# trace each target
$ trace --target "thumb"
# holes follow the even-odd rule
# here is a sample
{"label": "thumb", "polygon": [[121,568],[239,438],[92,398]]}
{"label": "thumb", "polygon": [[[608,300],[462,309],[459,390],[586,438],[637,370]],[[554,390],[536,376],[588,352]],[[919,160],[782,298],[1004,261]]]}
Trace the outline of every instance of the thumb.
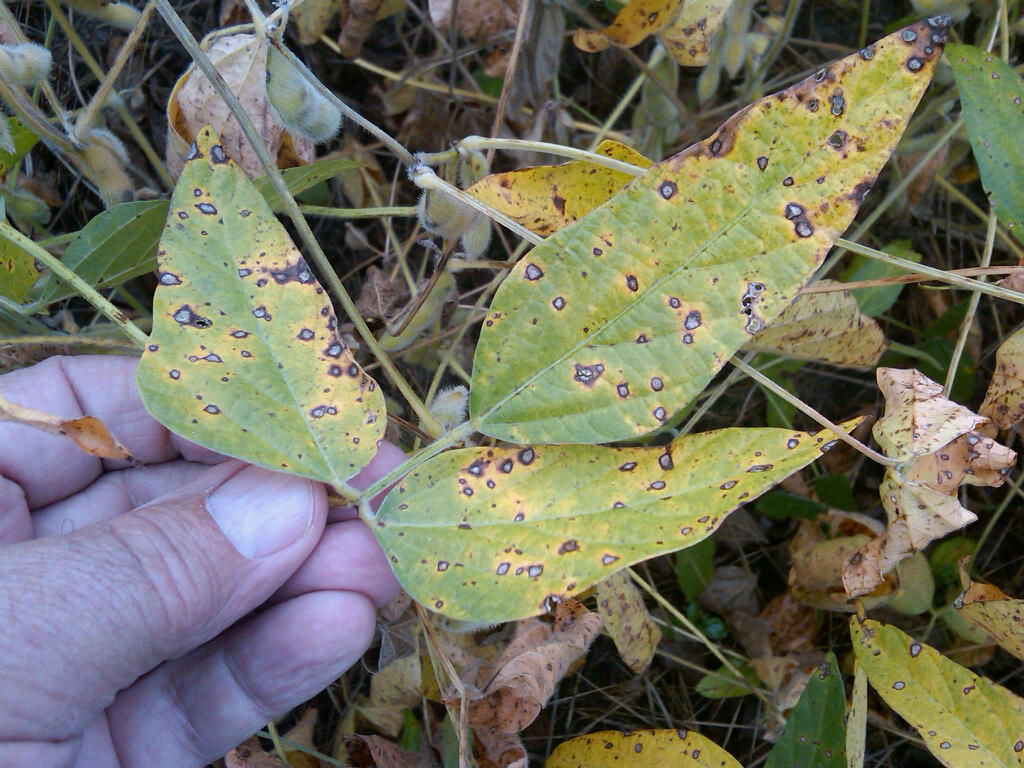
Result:
{"label": "thumb", "polygon": [[[322,534],[327,509],[326,494],[321,484],[232,461],[213,467],[179,490],[134,511],[109,518],[65,536],[45,538],[6,547],[0,564],[0,612],[7,616],[0,644],[0,737],[60,739],[71,736],[111,703],[115,694],[163,661],[179,656],[206,642],[265,601],[302,564]],[[48,715],[61,710],[60,724]]]}

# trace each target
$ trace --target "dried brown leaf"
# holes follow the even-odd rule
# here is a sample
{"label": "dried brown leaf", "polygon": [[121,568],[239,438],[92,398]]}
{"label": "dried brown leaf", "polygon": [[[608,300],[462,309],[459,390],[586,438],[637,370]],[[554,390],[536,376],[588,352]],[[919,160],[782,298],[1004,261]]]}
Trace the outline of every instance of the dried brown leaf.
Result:
{"label": "dried brown leaf", "polygon": [[596,595],[598,610],[604,621],[604,628],[615,644],[623,661],[635,674],[641,674],[651,662],[662,635],[647,609],[641,593],[626,571],[620,571],[596,585]]}
{"label": "dried brown leaf", "polygon": [[225,768],[287,768],[286,764],[277,757],[268,753],[260,746],[258,741],[255,737],[251,737],[242,744],[228,752],[224,758]]}
{"label": "dried brown leaf", "polygon": [[[458,0],[456,17],[454,21],[456,33],[469,42],[482,42],[515,29],[519,11],[519,0]],[[453,8],[456,4],[451,0],[429,0],[428,6],[431,20],[442,34],[446,34],[452,21]]]}
{"label": "dried brown leaf", "polygon": [[0,396],[0,421],[9,421],[38,429],[51,434],[66,437],[73,441],[78,448],[85,452],[102,458],[132,460],[131,454],[112,436],[100,420],[89,416],[67,419],[13,403]]}
{"label": "dried brown leaf", "polygon": [[342,29],[337,42],[341,54],[347,58],[355,58],[359,57],[362,45],[368,38],[384,0],[347,0],[347,12],[344,17]]}
{"label": "dried brown leaf", "polygon": [[344,737],[344,744],[350,763],[357,768],[435,768],[439,763],[424,751],[420,753],[403,750],[397,745],[381,737],[372,735],[351,735]]}
{"label": "dried brown leaf", "polygon": [[400,734],[403,724],[403,710],[417,705],[420,701],[422,673],[419,654],[414,654],[393,661],[372,676],[369,697],[363,697],[358,706],[359,713],[379,730],[388,736],[396,737]]}
{"label": "dried brown leaf", "polygon": [[[1024,419],[1024,329],[1019,329],[1000,345],[996,353],[996,365],[984,401],[979,409],[979,414],[988,417],[1001,429],[1008,429]],[[1004,284],[1010,279],[1019,277],[1024,281],[1024,275],[1014,275],[1000,283]],[[1021,287],[1014,290],[1024,290],[1024,282]]]}

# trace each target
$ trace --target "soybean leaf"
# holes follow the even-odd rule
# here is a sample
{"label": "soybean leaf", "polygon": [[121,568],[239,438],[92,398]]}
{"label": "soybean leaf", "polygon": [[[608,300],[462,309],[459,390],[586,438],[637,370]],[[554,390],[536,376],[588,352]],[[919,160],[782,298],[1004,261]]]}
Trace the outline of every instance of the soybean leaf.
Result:
{"label": "soybean leaf", "polygon": [[[330,179],[347,170],[360,167],[359,163],[347,157],[341,155],[322,159],[307,165],[285,169],[281,173],[290,192],[294,196],[326,180]],[[279,196],[273,188],[268,178],[264,175],[256,178],[253,182],[259,192],[274,210],[280,210],[284,207]]]}
{"label": "soybean leaf", "polygon": [[710,138],[657,165],[608,202],[546,240],[521,259],[498,290],[483,324],[474,362],[470,413],[483,433],[516,443],[592,443],[633,439],[659,429],[701,391],[734,352],[787,307],[852,218],[899,137],[928,82],[947,32],[948,16],[910,27],[831,65],[786,91],[764,98],[736,114]]}
{"label": "soybean leaf", "polygon": [[630,564],[695,544],[714,532],[729,512],[814,460],[833,437],[828,431],[814,435],[786,430],[734,428],[681,437],[666,446],[618,448],[595,446],[483,447],[455,450],[432,458],[411,472],[389,493],[371,526],[404,588],[419,602],[453,618],[497,623],[544,612],[553,597],[572,596]]}
{"label": "soybean leaf", "polygon": [[0,117],[0,119],[6,119],[15,152],[11,153],[0,149],[0,173],[6,173],[32,149],[39,140],[37,135],[17,117]]}
{"label": "soybean leaf", "polygon": [[740,768],[741,764],[725,750],[697,732],[684,729],[646,729],[631,731],[599,731],[577,737],[558,745],[545,762],[545,768],[576,768],[581,765],[596,768],[647,768],[655,765],[664,768]]}
{"label": "soybean leaf", "polygon": [[[68,245],[61,261],[84,280],[96,288],[112,287],[155,269],[157,246],[167,217],[168,203],[164,200],[123,203],[113,206],[94,217]],[[51,275],[42,292],[41,301],[48,304],[77,294],[74,288],[60,280],[56,275]]]}
{"label": "soybean leaf", "polygon": [[[905,285],[895,284],[856,289],[852,291],[862,313],[869,317],[878,317],[885,313],[896,302]],[[841,274],[842,282],[849,282],[870,280],[901,275],[906,273],[901,268],[858,254],[852,254],[849,265]],[[920,254],[912,250],[910,240],[897,240],[888,244],[884,249],[889,254],[918,263],[923,259]]]}
{"label": "soybean leaf", "polygon": [[1013,68],[996,57],[973,45],[956,44],[950,48],[948,59],[952,66],[961,100],[963,118],[985,190],[1000,221],[1012,230],[1024,226],[1024,188],[1021,184],[1024,173],[1024,83]]}
{"label": "soybean leaf", "polygon": [[212,130],[202,129],[176,187],[158,257],[161,272],[154,302],[154,329],[135,376],[145,407],[168,428],[204,446],[264,466],[336,484],[351,476],[372,458],[385,425],[383,395],[373,380],[364,374],[337,333],[337,320],[327,297],[280,223],[244,173],[225,154]]}
{"label": "soybean leaf", "polygon": [[846,701],[843,683],[834,654],[830,652],[823,663],[811,675],[795,707],[787,718],[785,729],[766,759],[766,768],[791,768],[795,766],[813,766],[817,768],[846,768],[844,716]]}
{"label": "soybean leaf", "polygon": [[38,276],[33,255],[15,241],[6,237],[0,236],[0,295],[20,304],[25,301]]}
{"label": "soybean leaf", "polygon": [[1006,689],[948,659],[933,648],[909,637],[896,627],[854,617],[850,623],[853,646],[858,662],[865,671],[870,684],[884,701],[919,733],[929,751],[944,765],[953,768],[968,766],[1024,766],[1024,701]]}

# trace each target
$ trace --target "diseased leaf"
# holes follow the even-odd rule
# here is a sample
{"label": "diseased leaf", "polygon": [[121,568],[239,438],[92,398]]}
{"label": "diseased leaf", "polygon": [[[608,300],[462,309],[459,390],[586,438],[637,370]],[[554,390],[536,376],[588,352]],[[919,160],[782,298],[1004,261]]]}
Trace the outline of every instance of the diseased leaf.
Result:
{"label": "diseased leaf", "polygon": [[695,687],[696,692],[706,698],[713,699],[730,698],[748,695],[761,684],[757,674],[747,661],[737,665],[738,671],[743,675],[744,681],[737,679],[730,670],[723,665],[716,671],[705,675],[700,679]]}
{"label": "diseased leaf", "polygon": [[[508,172],[489,174],[466,189],[467,194],[506,214],[535,233],[546,237],[574,222],[611,198],[635,177],[627,173],[581,161],[572,161],[561,165],[528,167]],[[606,139],[596,148],[595,153],[648,169],[653,163],[628,146]]]}
{"label": "diseased leaf", "polygon": [[35,145],[39,140],[37,135],[17,117],[0,117],[6,120],[10,136],[14,149],[13,153],[0,149],[0,173],[5,173],[14,167]]}
{"label": "diseased leaf", "polygon": [[[745,349],[772,353],[800,359],[814,359],[840,366],[873,367],[888,345],[880,326],[872,319],[860,313],[857,303],[848,290],[800,295],[766,328],[758,333],[745,345]],[[835,281],[823,280],[818,284],[834,284]]]}
{"label": "diseased leaf", "polygon": [[952,66],[961,100],[963,118],[985,190],[1000,221],[1009,229],[1017,231],[1024,225],[1024,188],[1020,183],[1024,174],[1024,81],[1011,66],[976,46],[956,44],[949,51],[948,60]]}
{"label": "diseased leaf", "polygon": [[1009,429],[1024,419],[1024,329],[1019,329],[1000,345],[996,353],[996,365],[983,403],[979,408],[979,414],[988,417],[1001,430]]}
{"label": "diseased leaf", "polygon": [[946,658],[933,648],[909,637],[896,627],[854,617],[850,623],[853,646],[858,662],[864,669],[870,684],[884,701],[919,733],[929,751],[945,766],[952,768],[1024,765],[1024,701],[1006,689]]}
{"label": "diseased leaf", "polygon": [[661,632],[648,611],[641,593],[624,569],[599,582],[596,587],[596,595],[598,612],[604,620],[604,629],[614,642],[622,660],[635,674],[641,674],[651,662],[662,636]]}
{"label": "diseased leaf", "polygon": [[964,582],[964,592],[954,601],[953,606],[960,616],[989,635],[1004,649],[1019,659],[1024,660],[1024,600],[1012,598],[993,585],[972,581],[962,565],[961,576]]}
{"label": "diseased leaf", "polygon": [[854,658],[854,679],[851,693],[849,710],[846,721],[846,740],[845,740],[847,768],[863,768],[864,764],[867,717],[867,678],[862,665]]}
{"label": "diseased leaf", "polygon": [[[81,278],[98,289],[116,286],[130,279],[149,272],[155,268],[157,247],[167,216],[168,202],[164,200],[121,203],[100,213],[88,222],[66,248],[61,261]],[[76,294],[75,289],[52,274],[41,295],[41,301],[48,303],[65,299]]]}
{"label": "diseased leaf", "polygon": [[627,4],[619,10],[611,24],[603,30],[577,29],[573,36],[573,42],[581,50],[592,53],[601,51],[613,44],[627,48],[636,46],[650,35],[660,31],[678,15],[684,4],[682,0],[629,0]]}
{"label": "diseased leaf", "polygon": [[385,426],[383,396],[373,379],[364,374],[337,333],[337,321],[327,296],[283,228],[246,176],[226,155],[211,130],[203,130],[176,187],[158,257],[160,264],[159,283],[154,300],[154,328],[135,375],[145,407],[170,430],[206,447],[263,466],[337,484],[355,473],[373,457]]}
{"label": "diseased leaf", "polygon": [[764,98],[735,115],[708,139],[659,164],[605,204],[546,240],[522,258],[499,288],[484,321],[474,360],[471,413],[485,434],[516,443],[591,443],[633,439],[661,428],[705,387],[730,356],[783,310],[821,262],[835,238],[845,230],[906,125],[907,118],[927,84],[946,35],[948,16],[914,25],[822,70],[786,91]]}
{"label": "diseased leaf", "polygon": [[684,5],[681,13],[659,33],[659,39],[681,66],[703,66],[708,63],[711,39],[722,23],[734,0],[689,0]]}
{"label": "diseased leaf", "polygon": [[387,496],[371,526],[404,588],[423,605],[455,618],[497,623],[546,611],[551,598],[575,595],[627,565],[692,545],[711,534],[730,511],[814,460],[833,440],[827,430],[814,435],[786,430],[734,428],[681,437],[666,446],[621,448],[594,446],[484,447],[455,450],[433,457],[408,474]]}
{"label": "diseased leaf", "polygon": [[577,768],[582,765],[591,768],[682,768],[741,768],[741,764],[726,751],[699,733],[684,729],[652,729],[628,731],[601,731],[589,733],[559,744],[544,763],[545,768]]}
{"label": "diseased leaf", "polygon": [[813,766],[817,768],[844,768],[846,764],[844,715],[846,701],[843,683],[834,654],[829,652],[825,661],[810,677],[796,705],[789,715],[782,735],[768,755],[765,764],[766,768],[793,768],[797,766]]}
{"label": "diseased leaf", "polygon": [[403,713],[406,709],[414,707],[421,701],[421,689],[422,671],[420,657],[416,652],[407,656],[394,660],[374,673],[370,680],[370,693],[368,697],[361,697],[357,704],[359,714],[371,723],[384,734],[393,738],[400,734],[403,724]]}
{"label": "diseased leaf", "polygon": [[0,237],[0,295],[20,304],[25,301],[38,276],[34,261],[34,256],[18,243],[6,237]]}
{"label": "diseased leaf", "polygon": [[0,421],[8,421],[35,428],[50,434],[66,437],[73,441],[78,448],[89,454],[108,459],[132,459],[131,455],[109,432],[105,426],[99,419],[89,416],[68,419],[14,403],[0,396]]}

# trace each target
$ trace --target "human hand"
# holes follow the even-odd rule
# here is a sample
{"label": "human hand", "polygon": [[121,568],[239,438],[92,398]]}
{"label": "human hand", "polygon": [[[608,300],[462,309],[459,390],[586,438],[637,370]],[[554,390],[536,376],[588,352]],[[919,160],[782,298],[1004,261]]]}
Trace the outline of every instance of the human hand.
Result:
{"label": "human hand", "polygon": [[[0,766],[102,768],[201,766],[226,752],[266,722],[323,689],[359,658],[371,641],[377,607],[392,599],[399,586],[367,525],[344,511],[329,511],[324,485],[228,460],[170,434],[144,410],[133,381],[134,360],[109,357],[53,358],[31,368],[0,376],[0,394],[14,402],[70,418],[86,414],[98,417],[144,466],[135,470],[82,453],[68,440],[7,422],[0,428]],[[350,484],[364,488],[405,459],[399,448],[383,443],[376,457]]]}

